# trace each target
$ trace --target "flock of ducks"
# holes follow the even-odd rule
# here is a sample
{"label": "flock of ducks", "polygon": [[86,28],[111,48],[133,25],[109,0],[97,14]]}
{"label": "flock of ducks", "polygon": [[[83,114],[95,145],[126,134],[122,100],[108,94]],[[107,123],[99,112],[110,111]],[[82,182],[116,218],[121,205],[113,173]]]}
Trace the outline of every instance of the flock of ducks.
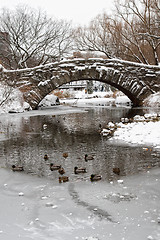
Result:
{"label": "flock of ducks", "polygon": [[[64,168],[60,165],[56,165],[52,163],[50,163],[50,170],[53,171],[57,170],[58,172],[61,176],[59,176],[59,183],[63,182],[67,182],[69,181],[69,177],[67,176],[62,176],[66,173],[65,172]],[[74,174],[87,173],[86,168],[80,167],[75,166],[74,169]],[[97,174],[91,174],[90,178],[91,182],[96,181],[98,181],[102,179],[102,176]],[[24,171],[23,166],[20,166],[12,165],[12,170],[15,171]],[[85,154],[84,158],[86,162],[90,160],[92,160],[95,158],[91,155]],[[114,167],[116,168],[113,168],[113,173],[120,175],[120,169],[118,167]],[[49,158],[47,154],[44,155],[44,159],[46,162]],[[63,157],[66,158],[68,157],[68,153],[63,153]]]}
{"label": "flock of ducks", "polygon": [[[52,163],[50,163],[50,170],[52,171],[57,170],[61,175],[65,174],[65,172],[64,168],[60,165],[55,165]],[[74,169],[74,174],[78,174],[85,173],[87,172],[85,167],[79,167],[75,166]],[[91,174],[90,179],[92,181],[96,181],[101,180],[102,176],[100,175],[95,174]],[[59,183],[64,182],[65,182],[69,181],[69,177],[67,176],[60,176],[59,179]],[[90,160],[93,160],[94,158],[93,156],[86,154],[85,154],[84,158],[86,162]],[[68,153],[63,153],[63,157],[66,158],[68,157]],[[44,157],[45,160],[49,159],[48,158],[47,153]]]}

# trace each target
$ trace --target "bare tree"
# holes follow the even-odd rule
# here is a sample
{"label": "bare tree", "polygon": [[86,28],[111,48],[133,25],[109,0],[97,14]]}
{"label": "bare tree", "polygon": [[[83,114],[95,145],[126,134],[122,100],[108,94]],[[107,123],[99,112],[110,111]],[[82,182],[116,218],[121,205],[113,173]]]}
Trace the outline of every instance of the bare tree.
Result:
{"label": "bare tree", "polygon": [[13,91],[13,88],[7,84],[3,82],[3,85],[0,84],[0,89],[1,93],[0,98],[0,107],[4,105],[9,99]]}
{"label": "bare tree", "polygon": [[111,17],[106,14],[99,15],[91,22],[89,26],[84,28],[80,27],[75,31],[75,40],[78,50],[83,51],[95,51],[100,52],[105,54],[107,58],[114,58],[112,57],[121,58],[127,60],[139,62],[147,64],[153,64],[158,65],[160,58],[160,15],[159,0],[116,0],[115,3],[116,12]]}
{"label": "bare tree", "polygon": [[141,1],[133,0],[117,0],[116,5],[117,15],[122,23],[122,28],[120,33],[121,37],[120,39],[121,43],[126,49],[126,54],[131,57],[132,56],[134,60],[148,64],[153,64],[158,65],[159,60],[160,56],[160,14],[158,2],[160,0],[139,0]]}
{"label": "bare tree", "polygon": [[5,42],[8,47],[7,53],[1,52],[0,53],[1,54],[0,58],[6,59],[6,62],[9,68],[22,68],[31,67],[47,63],[47,62],[59,59],[70,51],[72,43],[72,38],[71,40],[72,33],[71,24],[63,20],[53,20],[50,18],[48,18],[46,14],[40,10],[37,11],[26,6],[19,6],[13,11],[6,9],[2,9],[0,17],[0,29],[1,33],[6,33],[10,35],[6,38],[0,34],[0,41]]}
{"label": "bare tree", "polygon": [[4,66],[1,65],[1,61],[0,64],[0,107],[1,107],[10,101],[11,96],[14,90],[15,84],[16,84],[16,80],[14,79],[11,80],[10,78],[3,79],[3,72],[5,69],[4,70]]}
{"label": "bare tree", "polygon": [[110,29],[110,27],[111,19],[105,14],[101,15],[99,15],[92,21],[88,27],[80,27],[75,30],[74,38],[75,38],[76,45],[79,51],[86,51],[99,52],[104,54],[108,58],[112,58],[114,55],[114,50],[112,47],[112,35]]}

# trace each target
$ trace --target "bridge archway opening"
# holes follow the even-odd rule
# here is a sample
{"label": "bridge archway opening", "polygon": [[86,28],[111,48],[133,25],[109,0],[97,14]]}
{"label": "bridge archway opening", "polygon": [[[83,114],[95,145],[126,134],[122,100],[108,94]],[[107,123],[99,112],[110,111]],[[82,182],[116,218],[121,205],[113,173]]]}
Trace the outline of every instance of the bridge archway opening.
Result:
{"label": "bridge archway opening", "polygon": [[[68,84],[68,86],[72,86],[72,83],[74,87],[74,83],[81,82],[81,81],[83,82],[85,81],[93,84],[95,82],[101,84],[101,86],[105,86],[102,91],[106,89],[106,90],[110,88],[111,89],[114,91],[118,90],[119,91],[121,92],[130,99],[132,107],[133,106],[138,106],[140,105],[140,101],[135,97],[125,88],[119,85],[114,83],[115,82],[107,81],[103,81],[98,79],[86,78],[88,79],[79,78],[79,79],[68,82],[67,82],[64,84],[58,87],[57,89],[61,89],[65,88],[66,84]],[[94,85],[92,85],[93,87],[93,91],[95,90],[94,87]],[[84,87],[87,88],[87,87],[88,86]],[[106,93],[107,95],[107,90]],[[76,87],[76,84],[75,85]]]}
{"label": "bridge archway opening", "polygon": [[[83,80],[85,79],[77,79],[79,80],[67,82],[59,87],[54,89],[42,99],[38,106],[38,107],[41,106],[45,105],[45,103],[43,103],[48,101],[49,106],[57,105],[59,104],[58,100],[56,103],[56,99],[55,97],[58,97],[58,99],[64,98],[85,98],[83,93],[87,93],[92,96],[93,93],[96,97],[96,92],[98,96],[98,92],[102,92],[102,96],[112,97],[116,98],[116,94],[119,96],[127,96],[131,102],[131,104],[126,98],[126,104],[128,105],[132,105],[132,99],[129,98],[129,96],[128,92],[125,91],[125,89],[119,87],[114,84],[109,84],[105,82],[97,80],[91,79]],[[82,91],[82,94],[79,93],[77,97],[77,91]],[[118,90],[119,94],[116,93]],[[54,97],[51,97],[53,95],[54,93]],[[50,104],[49,102],[50,100]]]}

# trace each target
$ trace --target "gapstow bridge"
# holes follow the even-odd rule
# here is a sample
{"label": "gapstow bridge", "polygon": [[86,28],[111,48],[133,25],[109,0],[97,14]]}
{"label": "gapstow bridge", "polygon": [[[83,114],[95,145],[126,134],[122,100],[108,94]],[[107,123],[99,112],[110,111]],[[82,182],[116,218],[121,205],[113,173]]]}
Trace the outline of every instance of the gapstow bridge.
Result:
{"label": "gapstow bridge", "polygon": [[29,103],[32,109],[36,109],[40,101],[48,94],[62,85],[68,83],[72,81],[87,80],[96,80],[110,85],[116,88],[121,91],[126,95],[127,95],[132,102],[134,106],[140,106],[143,104],[143,100],[150,95],[159,91],[160,91],[160,66],[147,65],[115,59],[106,59],[92,58],[87,60],[83,59],[79,59],[65,60],[44,65],[32,68],[28,68],[19,70],[7,70],[3,68],[0,69],[0,80],[12,83],[21,90],[23,94],[24,100]]}

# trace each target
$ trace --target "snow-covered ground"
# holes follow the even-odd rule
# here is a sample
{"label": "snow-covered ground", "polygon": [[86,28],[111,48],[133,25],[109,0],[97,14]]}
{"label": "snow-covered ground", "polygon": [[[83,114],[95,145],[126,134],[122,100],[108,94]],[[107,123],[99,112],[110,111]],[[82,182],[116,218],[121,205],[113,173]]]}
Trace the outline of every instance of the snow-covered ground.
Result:
{"label": "snow-covered ground", "polygon": [[147,145],[151,147],[155,147],[160,149],[160,120],[158,121],[148,121],[150,122],[143,121],[128,123],[122,123],[118,124],[118,128],[117,129],[114,133],[113,137],[108,140],[112,141],[119,141],[131,144],[136,144],[136,145],[140,144],[144,145],[143,144]]}
{"label": "snow-covered ground", "polygon": [[131,106],[131,102],[129,98],[128,97],[123,95],[124,94],[118,95],[118,93],[116,98],[113,98],[113,93],[112,91],[106,92],[96,91],[98,92],[93,92],[93,94],[86,94],[85,91],[73,91],[75,92],[71,94],[74,95],[74,98],[66,99],[60,99],[60,103],[63,104],[75,105],[80,107],[87,106],[95,106],[93,107],[100,106]]}

